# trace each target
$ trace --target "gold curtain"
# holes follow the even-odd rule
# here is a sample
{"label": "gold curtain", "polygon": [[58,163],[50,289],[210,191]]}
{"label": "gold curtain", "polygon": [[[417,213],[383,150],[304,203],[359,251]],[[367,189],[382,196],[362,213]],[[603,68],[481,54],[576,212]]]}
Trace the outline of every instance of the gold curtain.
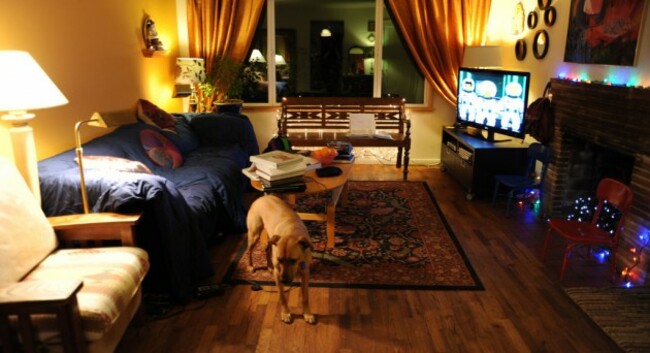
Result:
{"label": "gold curtain", "polygon": [[225,56],[239,62],[243,62],[254,35],[262,11],[265,5],[265,0],[187,0],[189,48],[189,54],[193,57],[201,57],[205,59],[206,71],[210,72],[214,58]]}
{"label": "gold curtain", "polygon": [[393,18],[405,39],[409,50],[426,79],[443,98],[452,104],[456,105],[456,90],[458,69],[462,63],[465,46],[484,44],[491,0],[415,0],[411,1],[397,0],[385,0],[393,14]]}

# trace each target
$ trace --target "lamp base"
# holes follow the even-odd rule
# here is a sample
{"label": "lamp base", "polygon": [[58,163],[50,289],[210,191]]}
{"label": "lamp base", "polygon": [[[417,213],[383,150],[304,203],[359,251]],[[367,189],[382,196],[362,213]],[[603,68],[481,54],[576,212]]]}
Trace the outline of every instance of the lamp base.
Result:
{"label": "lamp base", "polygon": [[12,146],[14,157],[14,163],[26,182],[28,186],[34,195],[39,205],[41,204],[40,190],[35,143],[33,135],[33,130],[29,125],[29,121],[34,118],[34,114],[28,114],[24,112],[12,112],[12,113],[2,116],[2,120],[8,121],[13,125],[8,129],[12,142]]}

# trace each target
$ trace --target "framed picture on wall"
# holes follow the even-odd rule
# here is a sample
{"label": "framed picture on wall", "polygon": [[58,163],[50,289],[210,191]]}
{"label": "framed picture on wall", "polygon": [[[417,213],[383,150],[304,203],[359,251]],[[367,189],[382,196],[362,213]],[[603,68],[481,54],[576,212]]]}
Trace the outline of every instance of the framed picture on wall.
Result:
{"label": "framed picture on wall", "polygon": [[643,17],[645,0],[619,0],[615,1],[599,0],[571,0],[571,5],[564,61],[576,63],[634,66]]}

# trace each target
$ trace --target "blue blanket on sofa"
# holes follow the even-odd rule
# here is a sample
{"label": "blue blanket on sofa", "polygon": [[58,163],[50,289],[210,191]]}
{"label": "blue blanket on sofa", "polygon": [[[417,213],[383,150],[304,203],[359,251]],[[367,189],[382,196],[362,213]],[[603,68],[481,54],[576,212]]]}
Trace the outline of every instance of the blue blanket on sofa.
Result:
{"label": "blue blanket on sofa", "polygon": [[[240,171],[249,165],[249,155],[259,153],[253,126],[246,116],[230,114],[176,114],[177,132],[170,132],[139,122],[121,127],[106,135],[97,138],[83,145],[84,159],[88,156],[109,156],[140,162],[150,169],[152,174],[129,171],[117,171],[107,166],[84,165],[84,173],[91,212],[117,212],[124,213],[143,212],[136,229],[137,245],[148,250],[152,266],[144,287],[152,291],[169,293],[180,300],[187,300],[197,282],[213,274],[207,246],[223,234],[241,233],[246,231],[243,195],[248,182]],[[43,211],[49,216],[83,212],[80,194],[80,178],[74,150],[70,150],[39,162],[39,170]],[[140,132],[148,128],[161,133],[174,143],[183,155],[183,164],[177,168],[160,167],[148,156],[140,141]]]}

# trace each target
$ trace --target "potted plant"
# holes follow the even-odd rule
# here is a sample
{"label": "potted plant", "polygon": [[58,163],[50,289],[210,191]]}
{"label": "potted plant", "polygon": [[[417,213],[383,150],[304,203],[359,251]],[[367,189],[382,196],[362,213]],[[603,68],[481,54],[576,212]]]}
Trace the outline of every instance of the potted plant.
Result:
{"label": "potted plant", "polygon": [[244,87],[251,82],[255,82],[261,79],[260,72],[252,67],[251,64],[245,64],[234,60],[229,57],[223,56],[218,58],[213,62],[211,70],[206,76],[205,81],[198,84],[199,88],[198,93],[198,112],[213,111],[223,112],[230,111],[240,112],[243,101],[241,99]]}

